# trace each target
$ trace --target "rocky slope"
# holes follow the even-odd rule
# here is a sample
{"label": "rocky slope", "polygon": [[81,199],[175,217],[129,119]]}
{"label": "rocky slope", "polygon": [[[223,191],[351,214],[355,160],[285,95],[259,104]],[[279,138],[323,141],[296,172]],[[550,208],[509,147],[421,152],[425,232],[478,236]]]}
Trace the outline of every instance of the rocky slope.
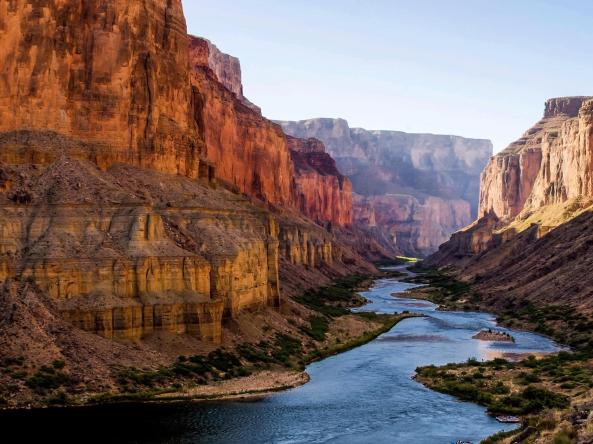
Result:
{"label": "rocky slope", "polygon": [[[353,272],[370,273],[377,271],[354,250],[366,244],[354,234],[340,231],[351,222],[350,185],[319,146],[310,152],[305,141],[292,141],[293,151],[280,127],[267,120],[243,97],[237,60],[221,53],[210,43],[187,35],[180,0],[74,1],[31,2],[0,0],[0,189],[0,355],[25,359],[28,369],[41,371],[51,360],[66,361],[67,371],[99,392],[113,388],[114,366],[157,367],[186,352],[195,354],[243,337],[255,315],[277,319],[284,329],[288,321],[277,311],[287,296]],[[289,314],[307,311],[293,306]],[[17,388],[30,393],[22,382]]]}
{"label": "rocky slope", "polygon": [[455,265],[464,279],[473,282],[482,294],[493,296],[492,303],[529,300],[537,304],[567,303],[589,310],[593,309],[593,298],[589,290],[591,283],[586,270],[593,260],[593,251],[588,228],[592,221],[593,190],[591,186],[591,150],[593,146],[593,99],[584,97],[553,98],[546,103],[544,117],[517,142],[493,158],[483,174],[479,218],[475,223],[454,235],[428,262],[437,265]]}
{"label": "rocky slope", "polygon": [[492,146],[489,141],[428,134],[410,134],[393,131],[370,131],[350,127],[344,119],[314,119],[297,122],[279,122],[288,134],[297,137],[316,137],[324,142],[330,155],[335,158],[339,169],[352,180],[354,192],[361,196],[355,200],[354,217],[355,223],[364,228],[375,227],[379,221],[384,228],[383,237],[388,238],[409,255],[424,255],[432,252],[456,230],[468,224],[477,212],[480,173],[492,154]]}

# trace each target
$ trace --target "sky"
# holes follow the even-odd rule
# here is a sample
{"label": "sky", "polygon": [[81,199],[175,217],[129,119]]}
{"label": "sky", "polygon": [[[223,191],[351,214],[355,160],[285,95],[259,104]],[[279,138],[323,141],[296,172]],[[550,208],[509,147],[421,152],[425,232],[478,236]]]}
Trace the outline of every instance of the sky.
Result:
{"label": "sky", "polygon": [[593,0],[348,0],[183,0],[189,32],[209,39],[221,50],[241,59],[245,96],[261,107],[266,118],[283,120],[298,120],[317,117],[339,117],[347,119],[351,127],[454,135],[491,139],[497,152],[517,138],[542,116],[545,99],[553,97],[575,95],[593,95]]}

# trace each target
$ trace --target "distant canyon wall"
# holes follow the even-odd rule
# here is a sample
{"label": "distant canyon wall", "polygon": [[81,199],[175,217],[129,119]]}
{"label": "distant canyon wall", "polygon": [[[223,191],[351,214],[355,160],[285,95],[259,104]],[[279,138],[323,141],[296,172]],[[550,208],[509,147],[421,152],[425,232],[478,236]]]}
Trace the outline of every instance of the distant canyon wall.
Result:
{"label": "distant canyon wall", "polygon": [[340,171],[351,179],[356,197],[354,203],[354,223],[363,227],[379,227],[404,253],[414,255],[427,255],[436,250],[440,244],[448,239],[451,233],[471,222],[478,211],[480,173],[492,155],[492,145],[489,141],[451,136],[424,134],[410,134],[393,131],[371,131],[350,127],[344,119],[312,119],[298,122],[279,122],[288,134],[300,138],[313,137],[323,140],[329,154],[334,158]]}
{"label": "distant canyon wall", "polygon": [[352,185],[349,179],[340,173],[333,158],[326,152],[323,143],[317,139],[300,139],[287,136],[288,144],[295,169],[295,191],[296,203],[299,210],[321,224],[325,222],[332,222],[340,226],[348,227],[352,226],[353,216]]}

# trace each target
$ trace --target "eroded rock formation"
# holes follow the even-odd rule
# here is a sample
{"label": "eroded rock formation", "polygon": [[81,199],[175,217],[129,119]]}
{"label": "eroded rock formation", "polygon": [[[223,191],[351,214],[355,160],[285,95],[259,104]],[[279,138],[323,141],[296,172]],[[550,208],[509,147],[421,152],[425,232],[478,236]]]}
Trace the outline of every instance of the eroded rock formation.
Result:
{"label": "eroded rock formation", "polygon": [[206,38],[190,37],[190,62],[191,66],[209,68],[219,82],[226,88],[237,96],[242,102],[253,110],[261,114],[261,109],[249,101],[243,94],[243,89],[241,67],[239,59],[230,55],[223,53],[213,44]]}
{"label": "eroded rock formation", "polygon": [[334,159],[326,152],[323,143],[316,139],[300,139],[288,136],[287,140],[295,170],[294,192],[297,208],[304,214],[319,223],[331,222],[341,226],[348,227],[352,225],[352,185],[349,179],[342,175],[338,170]]}
{"label": "eroded rock formation", "polygon": [[588,154],[586,153],[588,141],[587,128],[588,113],[583,109],[583,115],[579,118],[579,111],[588,98],[582,97],[552,99],[546,102],[544,117],[517,141],[513,143],[505,150],[493,157],[482,174],[479,217],[491,212],[507,223],[520,213],[526,205],[534,209],[551,202],[561,202],[569,198],[591,193],[591,181],[586,163]]}
{"label": "eroded rock formation", "polygon": [[196,117],[201,134],[205,142],[205,154],[209,161],[216,165],[218,178],[244,193],[276,206],[292,208],[301,211],[316,222],[343,225],[351,224],[351,206],[350,185],[339,172],[330,156],[322,152],[305,149],[307,142],[292,140],[290,146],[281,127],[265,118],[243,97],[239,61],[220,52],[209,41],[196,37],[191,37],[190,56],[192,67],[192,83],[196,92],[196,102],[200,104]]}
{"label": "eroded rock formation", "polygon": [[81,153],[105,169],[119,161],[157,170],[197,177],[198,161],[201,144],[194,129],[193,100],[188,71],[188,42],[181,0],[116,1],[96,0],[85,2],[61,1],[15,1],[1,0],[0,8],[0,131],[11,131],[16,129],[49,130],[92,144],[92,149]]}
{"label": "eroded rock formation", "polygon": [[404,253],[412,255],[422,255],[432,253],[454,231],[468,224],[477,212],[480,173],[492,153],[492,146],[489,141],[425,134],[410,134],[392,131],[369,131],[362,129],[350,128],[344,119],[313,119],[299,122],[280,122],[287,133],[296,137],[314,137],[323,141],[329,154],[335,159],[339,169],[352,180],[354,192],[361,196],[354,202],[354,222],[364,228],[380,226],[384,229],[384,236],[393,240]]}
{"label": "eroded rock formation", "polygon": [[593,99],[585,97],[554,98],[546,102],[544,117],[518,141],[493,158],[483,173],[479,218],[475,223],[455,234],[428,262],[437,265],[456,265],[461,277],[475,283],[477,289],[485,295],[494,295],[493,304],[528,299],[535,303],[567,303],[582,307],[593,308],[593,300],[588,289],[590,284],[589,274],[584,271],[590,263],[592,255],[589,226],[593,220],[591,214],[593,195],[591,159],[593,146]]}
{"label": "eroded rock formation", "polygon": [[236,318],[246,311],[280,306],[282,265],[290,269],[289,293],[356,269],[374,270],[329,230],[314,224],[344,226],[351,222],[351,198],[348,180],[340,175],[330,157],[321,150],[299,150],[297,140],[292,155],[281,127],[267,120],[243,95],[239,60],[222,53],[208,41],[187,36],[180,0],[112,1],[0,1],[0,277],[5,285],[0,293],[10,299],[37,294],[51,310],[77,328],[106,338],[139,340],[160,333],[188,334],[207,343],[221,343],[223,319]]}
{"label": "eroded rock formation", "polygon": [[[91,163],[63,155],[45,164],[2,164],[3,175],[28,197],[27,202],[15,202],[10,192],[0,196],[4,200],[1,213],[2,276],[5,281],[14,277],[32,280],[40,290],[54,300],[63,316],[82,329],[108,337],[139,338],[158,330],[180,333],[196,333],[201,339],[220,342],[222,315],[233,317],[246,308],[279,305],[278,262],[278,230],[275,220],[224,190],[214,190],[194,180],[118,165],[104,172]],[[9,139],[11,144],[18,143],[19,133]],[[32,143],[33,134],[26,133],[27,143]]]}

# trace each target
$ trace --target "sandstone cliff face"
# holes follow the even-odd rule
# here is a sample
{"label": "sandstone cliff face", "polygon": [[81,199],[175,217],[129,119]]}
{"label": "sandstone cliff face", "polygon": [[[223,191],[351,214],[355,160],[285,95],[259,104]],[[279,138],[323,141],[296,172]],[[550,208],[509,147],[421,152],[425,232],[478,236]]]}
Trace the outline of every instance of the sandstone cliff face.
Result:
{"label": "sandstone cliff face", "polygon": [[474,282],[481,293],[491,297],[494,305],[502,294],[507,301],[527,299],[535,303],[568,303],[588,310],[593,308],[593,300],[587,288],[590,284],[586,269],[591,259],[591,242],[587,230],[592,220],[593,189],[591,185],[591,167],[593,123],[593,99],[584,97],[554,98],[546,102],[544,118],[516,142],[493,159],[482,175],[482,196],[479,220],[453,236],[427,263],[438,265],[456,265],[462,278]]}
{"label": "sandstone cliff face", "polygon": [[330,156],[325,153],[302,149],[308,142],[291,141],[290,146],[281,127],[266,119],[246,101],[242,94],[240,69],[234,59],[221,53],[203,38],[191,37],[190,58],[192,65],[192,82],[198,98],[196,118],[200,132],[205,142],[205,154],[208,160],[216,166],[218,178],[236,188],[243,193],[257,198],[272,205],[299,210],[316,222],[325,223],[330,222],[343,226],[351,224],[351,192],[350,185],[339,172]]}
{"label": "sandstone cliff face", "polygon": [[[296,210],[296,189],[310,219],[347,225],[351,216],[349,182],[338,173],[332,160],[324,152],[298,152],[299,177],[281,127],[268,121],[243,97],[238,60],[221,53],[211,43],[187,36],[180,0],[33,2],[0,0],[0,209],[0,277],[4,283],[1,297],[18,298],[20,294],[48,299],[41,305],[79,329],[111,339],[142,339],[161,333],[186,334],[202,342],[220,344],[224,320],[248,311],[280,306],[281,264],[290,269],[291,292],[360,268],[373,272],[373,268],[330,232],[301,217]],[[262,199],[263,204],[217,186],[217,176],[234,190]]]}
{"label": "sandstone cliff face", "polygon": [[210,70],[196,67],[192,75],[192,81],[199,95],[201,106],[197,118],[200,123],[200,131],[205,143],[205,155],[209,161],[216,165],[218,178],[236,188],[241,192],[277,206],[291,207],[292,203],[291,184],[294,172],[285,137],[280,127],[270,122],[243,104],[236,95],[219,83]]}
{"label": "sandstone cliff face", "polygon": [[92,151],[84,154],[105,169],[116,162],[125,162],[162,171],[197,177],[200,143],[196,136],[192,107],[193,100],[188,71],[188,39],[180,0],[114,1],[95,0],[88,2],[56,1],[18,1],[0,0],[0,131],[23,129],[52,130],[79,140],[93,143]]}
{"label": "sandstone cliff face", "polygon": [[[423,255],[431,253],[453,232],[469,223],[477,212],[480,172],[491,155],[493,147],[489,141],[466,139],[459,137],[422,134],[409,134],[392,131],[371,131],[350,128],[344,119],[314,119],[300,122],[280,122],[287,133],[296,137],[316,137],[324,142],[330,155],[335,159],[340,170],[351,179],[354,192],[366,198],[354,201],[354,222],[362,227],[382,226],[388,236],[398,242],[397,246],[409,255]],[[380,226],[376,221],[378,207],[382,213]],[[429,217],[437,221],[436,226],[432,226]]]}
{"label": "sandstone cliff face", "polygon": [[190,64],[194,67],[198,66],[211,69],[217,80],[226,88],[238,97],[242,102],[253,110],[261,114],[261,109],[252,103],[243,95],[243,91],[241,67],[239,59],[222,52],[213,44],[207,39],[195,37],[190,37]]}
{"label": "sandstone cliff face", "polygon": [[352,186],[350,180],[344,176],[338,171],[335,161],[325,151],[324,145],[318,139],[299,139],[288,136],[287,140],[295,170],[294,194],[297,207],[301,212],[318,223],[332,222],[340,226],[348,227],[352,225]]}
{"label": "sandstone cliff face", "polygon": [[[494,238],[494,232],[499,231],[504,239],[511,238],[513,232],[524,230],[532,224],[540,226],[539,233],[544,233],[574,217],[575,209],[570,210],[562,204],[572,202],[569,206],[577,209],[586,207],[589,198],[593,196],[591,164],[591,136],[593,120],[593,99],[585,97],[552,98],[546,102],[544,118],[506,149],[492,158],[482,174],[480,199],[479,218],[497,222],[488,224],[491,228],[490,238]],[[459,252],[458,257],[466,257],[489,248],[491,244],[481,241],[477,243],[465,240],[475,245],[470,251]],[[453,244],[459,244],[459,237],[473,238],[476,234],[476,227],[482,224],[474,224],[454,237]],[[451,245],[444,245],[443,251],[452,252],[456,249]],[[432,259],[438,262],[445,261],[444,257],[439,253]],[[480,230],[479,239],[484,239],[485,231]]]}
{"label": "sandstone cliff face", "polygon": [[[278,258],[278,229],[273,218],[226,191],[210,189],[199,182],[179,176],[160,174],[120,164],[103,173],[93,164],[63,155],[47,163],[25,164],[2,163],[2,176],[12,184],[12,190],[1,194],[0,216],[1,274],[4,281],[16,278],[28,278],[55,302],[63,317],[82,329],[108,337],[137,339],[158,331],[193,334],[202,340],[220,342],[222,316],[234,317],[247,308],[279,305]],[[12,144],[18,143],[19,135],[7,139]],[[36,136],[27,132],[27,144]],[[58,138],[55,150],[64,142]],[[25,201],[14,196],[27,196]]]}
{"label": "sandstone cliff face", "polygon": [[544,117],[520,139],[492,158],[482,175],[481,186],[479,218],[491,211],[504,222],[509,222],[526,207],[535,209],[548,203],[557,203],[576,196],[590,193],[591,189],[587,159],[587,111],[583,109],[583,115],[579,116],[579,112],[587,97],[554,98],[546,102]]}

